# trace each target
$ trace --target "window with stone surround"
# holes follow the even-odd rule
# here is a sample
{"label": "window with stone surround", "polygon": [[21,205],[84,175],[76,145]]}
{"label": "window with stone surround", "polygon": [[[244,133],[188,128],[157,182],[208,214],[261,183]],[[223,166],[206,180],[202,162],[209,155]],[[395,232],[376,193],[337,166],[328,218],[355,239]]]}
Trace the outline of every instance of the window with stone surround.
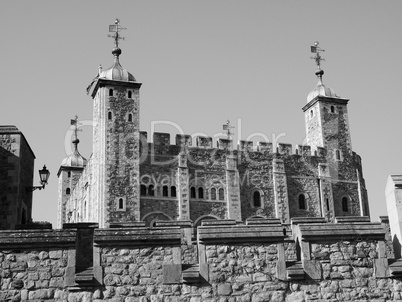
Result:
{"label": "window with stone surround", "polygon": [[199,187],[198,190],[198,197],[199,199],[203,199],[204,197],[204,189],[201,187]]}
{"label": "window with stone surround", "polygon": [[314,111],[312,109],[310,112],[310,117],[312,118],[314,115]]}
{"label": "window with stone surround", "polygon": [[71,191],[71,189],[69,188],[66,189],[66,194],[69,195]]}
{"label": "window with stone surround", "polygon": [[259,191],[254,191],[253,196],[253,206],[257,208],[261,207],[261,195]]}
{"label": "window with stone surround", "polygon": [[132,98],[132,91],[129,90],[128,93],[128,98]]}
{"label": "window with stone surround", "polygon": [[190,192],[190,198],[196,198],[196,191],[195,187],[191,187]]}
{"label": "window with stone surround", "polygon": [[71,176],[71,171],[68,171],[67,173],[67,177],[70,178]]}
{"label": "window with stone surround", "polygon": [[337,161],[341,161],[342,159],[340,150],[335,150],[335,158]]}
{"label": "window with stone surround", "polygon": [[348,202],[348,198],[346,196],[342,198],[342,211],[344,212],[348,212],[349,210]]}
{"label": "window with stone surround", "polygon": [[130,114],[132,113],[128,114],[128,122],[132,122],[132,114]]}
{"label": "window with stone surround", "polygon": [[109,89],[109,96],[113,96],[113,89]]}
{"label": "window with stone surround", "polygon": [[177,196],[176,193],[176,188],[177,187],[173,186],[171,188],[171,197],[176,197]]}
{"label": "window with stone surround", "polygon": [[332,106],[330,107],[331,113],[335,113],[335,109],[334,106]]}
{"label": "window with stone surround", "polygon": [[212,200],[216,200],[216,189],[214,188],[213,187],[210,191],[210,199]]}
{"label": "window with stone surround", "polygon": [[152,185],[151,184],[148,188],[148,195],[150,196],[154,196],[155,194],[154,190],[154,186]]}
{"label": "window with stone surround", "polygon": [[220,199],[221,201],[224,200],[224,189],[222,188],[220,188],[218,192],[219,201]]}
{"label": "window with stone surround", "polygon": [[126,209],[126,198],[124,197],[118,197],[115,199],[116,203],[116,207],[117,211],[125,211]]}
{"label": "window with stone surround", "polygon": [[299,209],[302,210],[306,210],[306,199],[304,194],[302,193],[300,194],[299,195],[298,199]]}
{"label": "window with stone surround", "polygon": [[168,186],[163,186],[162,191],[162,196],[164,197],[168,197]]}
{"label": "window with stone surround", "polygon": [[112,112],[109,111],[108,114],[108,120],[111,120],[112,118]]}
{"label": "window with stone surround", "polygon": [[142,196],[146,196],[147,188],[145,185],[141,185],[140,188],[140,195]]}

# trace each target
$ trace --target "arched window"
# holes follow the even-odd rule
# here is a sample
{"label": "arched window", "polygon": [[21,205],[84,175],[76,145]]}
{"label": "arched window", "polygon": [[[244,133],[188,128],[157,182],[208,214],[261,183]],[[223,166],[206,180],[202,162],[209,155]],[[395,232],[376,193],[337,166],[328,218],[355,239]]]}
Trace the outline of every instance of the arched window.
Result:
{"label": "arched window", "polygon": [[70,188],[67,188],[66,190],[66,194],[69,195],[71,191]]}
{"label": "arched window", "polygon": [[196,191],[195,187],[191,187],[190,192],[190,198],[196,198]]}
{"label": "arched window", "polygon": [[132,98],[132,91],[129,90],[128,93],[128,98]]}
{"label": "arched window", "polygon": [[176,188],[177,187],[173,186],[171,188],[171,197],[176,197]]}
{"label": "arched window", "polygon": [[112,112],[109,111],[108,114],[108,120],[111,120],[112,118]]}
{"label": "arched window", "polygon": [[210,192],[211,200],[216,200],[216,189],[214,188],[212,188]]}
{"label": "arched window", "polygon": [[219,198],[219,200],[224,200],[224,189],[222,188],[220,188],[218,192]]}
{"label": "arched window", "polygon": [[300,194],[298,200],[299,205],[299,209],[304,210],[306,209],[306,203],[305,196],[304,194]]}
{"label": "arched window", "polygon": [[67,173],[67,177],[70,178],[71,176],[71,171],[68,171]]}
{"label": "arched window", "polygon": [[109,96],[113,96],[113,89],[109,89]]}
{"label": "arched window", "polygon": [[148,188],[148,195],[150,196],[154,196],[154,186],[152,185],[151,184]]}
{"label": "arched window", "polygon": [[310,116],[313,117],[314,115],[314,113],[312,109],[310,112]]}
{"label": "arched window", "polygon": [[140,188],[140,195],[142,196],[146,196],[146,193],[147,189],[145,185],[141,185]]}
{"label": "arched window", "polygon": [[253,203],[254,207],[261,207],[261,196],[259,191],[255,191],[253,194]]}
{"label": "arched window", "polygon": [[118,208],[120,209],[124,209],[124,202],[123,198],[120,198],[118,202]]}
{"label": "arched window", "polygon": [[340,154],[340,150],[336,150],[335,153],[336,151],[336,160],[340,160],[341,159]]}
{"label": "arched window", "polygon": [[342,208],[343,212],[348,212],[348,199],[347,197],[343,197],[342,200]]}
{"label": "arched window", "polygon": [[332,114],[333,112],[334,114],[335,110],[334,106],[331,106],[330,108]]}
{"label": "arched window", "polygon": [[132,122],[132,114],[130,114],[132,113],[128,114],[128,122]]}
{"label": "arched window", "polygon": [[162,196],[164,197],[168,197],[168,186],[163,186],[162,191]]}
{"label": "arched window", "polygon": [[199,187],[198,190],[198,198],[203,199],[204,197],[204,191],[202,187]]}

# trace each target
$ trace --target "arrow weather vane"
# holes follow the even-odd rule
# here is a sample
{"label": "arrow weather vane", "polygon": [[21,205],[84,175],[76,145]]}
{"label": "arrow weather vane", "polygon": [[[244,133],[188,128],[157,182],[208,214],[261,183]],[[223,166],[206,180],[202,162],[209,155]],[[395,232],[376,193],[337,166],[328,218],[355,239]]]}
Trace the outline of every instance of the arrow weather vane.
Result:
{"label": "arrow weather vane", "polygon": [[321,70],[321,61],[325,61],[325,59],[321,57],[320,52],[325,52],[325,50],[319,47],[319,43],[318,41],[314,43],[314,46],[311,46],[311,53],[315,53],[316,54],[313,58],[312,56],[311,59],[315,60],[316,64],[318,68],[318,70]]}
{"label": "arrow weather vane", "polygon": [[109,25],[109,32],[113,32],[116,34],[110,35],[109,33],[108,37],[114,38],[115,46],[117,48],[118,48],[118,44],[120,39],[123,40],[126,38],[120,36],[119,33],[120,31],[128,29],[120,26],[120,21],[117,17],[114,25]]}

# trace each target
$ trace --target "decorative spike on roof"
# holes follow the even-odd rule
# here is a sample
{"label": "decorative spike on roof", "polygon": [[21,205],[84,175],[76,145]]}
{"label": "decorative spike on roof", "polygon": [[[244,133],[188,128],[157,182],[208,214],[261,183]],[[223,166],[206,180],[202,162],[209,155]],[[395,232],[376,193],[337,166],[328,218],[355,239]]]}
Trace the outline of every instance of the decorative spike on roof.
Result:
{"label": "decorative spike on roof", "polygon": [[68,156],[62,161],[61,166],[80,167],[85,167],[87,163],[87,159],[86,159],[79,153],[78,148],[79,141],[77,133],[81,130],[78,129],[79,122],[78,121],[78,116],[75,116],[75,119],[71,119],[71,126],[74,126],[74,139],[72,142],[74,145],[74,149],[73,153],[69,156]]}
{"label": "decorative spike on roof", "polygon": [[103,78],[111,80],[136,82],[136,80],[133,75],[126,70],[122,67],[119,61],[119,57],[123,51],[119,47],[119,40],[124,40],[125,38],[120,35],[120,31],[127,29],[120,26],[120,20],[116,19],[114,25],[109,25],[109,32],[113,32],[113,35],[109,34],[108,37],[114,38],[114,48],[112,49],[112,53],[114,56],[114,63],[110,68],[103,71],[99,70],[99,78]]}

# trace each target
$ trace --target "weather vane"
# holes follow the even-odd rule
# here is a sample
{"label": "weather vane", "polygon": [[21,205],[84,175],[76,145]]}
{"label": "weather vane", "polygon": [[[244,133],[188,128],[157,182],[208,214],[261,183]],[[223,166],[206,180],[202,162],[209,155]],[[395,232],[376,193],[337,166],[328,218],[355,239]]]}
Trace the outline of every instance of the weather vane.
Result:
{"label": "weather vane", "polygon": [[78,142],[79,142],[77,132],[79,131],[83,131],[79,129],[78,130],[78,126],[80,123],[78,121],[78,117],[76,114],[75,119],[71,119],[71,125],[75,126],[74,127],[75,140],[73,141]]}
{"label": "weather vane", "polygon": [[319,47],[319,43],[318,41],[314,43],[314,46],[311,46],[311,53],[315,53],[316,54],[313,58],[312,56],[311,59],[315,60],[316,64],[318,68],[318,70],[321,70],[321,61],[325,61],[325,59],[321,57],[320,52],[325,52],[325,50]]}
{"label": "weather vane", "polygon": [[119,33],[120,31],[128,29],[120,26],[120,21],[117,17],[114,25],[109,25],[109,32],[113,32],[116,34],[110,35],[109,33],[108,37],[114,38],[115,46],[117,48],[118,48],[118,44],[120,39],[123,40],[126,38],[120,36]]}
{"label": "weather vane", "polygon": [[223,125],[223,130],[226,130],[227,132],[227,139],[230,139],[230,135],[234,134],[231,131],[232,127],[233,128],[235,127],[230,125],[230,121],[228,120],[227,119],[226,124]]}

